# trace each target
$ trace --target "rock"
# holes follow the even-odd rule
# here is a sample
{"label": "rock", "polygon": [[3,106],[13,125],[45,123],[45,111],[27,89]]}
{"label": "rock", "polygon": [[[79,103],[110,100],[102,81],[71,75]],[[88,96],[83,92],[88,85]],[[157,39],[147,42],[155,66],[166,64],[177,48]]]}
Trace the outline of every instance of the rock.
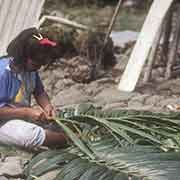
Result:
{"label": "rock", "polygon": [[62,68],[58,67],[59,68],[54,68],[56,69],[52,70],[52,73],[54,77],[55,78],[59,80],[59,79],[63,79],[64,77],[64,72]]}
{"label": "rock", "polygon": [[48,78],[51,73],[51,71],[49,70],[44,71],[43,69],[40,69],[39,73],[42,80],[47,79],[48,79]]}
{"label": "rock", "polygon": [[84,90],[87,95],[93,97],[95,96],[102,91],[104,87],[100,86],[100,84],[96,81],[92,81],[92,82],[88,84],[84,84]]}
{"label": "rock", "polygon": [[151,74],[152,78],[153,79],[157,79],[157,77],[160,78],[158,77],[163,77],[164,75],[164,69],[160,67],[156,69],[153,69]]}
{"label": "rock", "polygon": [[2,176],[0,176],[0,180],[8,180],[6,177]]}
{"label": "rock", "polygon": [[61,79],[63,80],[58,80],[55,84],[52,90],[50,91],[52,91],[52,95],[55,96],[61,91],[62,91],[67,88],[72,86],[76,84],[75,83],[73,80],[69,79]]}
{"label": "rock", "polygon": [[52,102],[53,104],[57,106],[61,106],[73,104],[77,104],[85,102],[89,102],[90,97],[88,97],[88,96],[84,94],[83,90],[79,89],[77,88],[79,87],[72,87],[68,89],[66,89],[60,92],[55,96],[53,97]]}
{"label": "rock", "polygon": [[138,101],[129,101],[128,104],[128,108],[130,109],[134,109],[132,110],[136,109],[139,109],[145,106],[140,102]]}
{"label": "rock", "polygon": [[104,83],[109,84],[114,84],[115,82],[113,78],[108,77],[105,77],[101,78],[95,81],[100,85],[101,84],[106,84]]}
{"label": "rock", "polygon": [[171,97],[172,99],[171,95],[172,97],[172,92],[169,90],[163,90],[158,93],[163,96],[165,97],[163,98],[166,98],[169,97],[167,98]]}
{"label": "rock", "polygon": [[86,61],[86,58],[83,58],[79,56],[77,56],[73,58],[69,60],[68,59],[68,63],[67,66],[64,71],[65,71],[65,77],[70,78],[77,82],[78,82],[82,83],[80,82],[86,83],[91,81],[92,80],[91,73],[91,67],[87,59]]}
{"label": "rock", "polygon": [[131,110],[144,111],[152,111],[153,107],[154,106],[149,105],[145,105],[141,106],[143,104],[140,104],[136,102],[137,103],[132,104],[125,109],[127,110]]}
{"label": "rock", "polygon": [[6,175],[13,177],[21,176],[23,173],[22,161],[21,157],[6,157],[4,161],[2,162],[0,162],[0,174],[1,176]]}
{"label": "rock", "polygon": [[156,106],[158,102],[159,102],[165,98],[163,96],[153,95],[154,96],[149,96],[145,101],[146,106],[147,105],[151,105]]}
{"label": "rock", "polygon": [[110,111],[109,110],[121,109],[127,106],[127,103],[123,102],[116,102],[118,103],[107,104],[101,109],[104,111],[108,111],[106,110]]}
{"label": "rock", "polygon": [[161,100],[163,101],[157,102],[157,106],[159,106],[163,108],[170,104],[180,104],[180,98],[174,98],[170,97],[172,98],[169,97],[168,98]]}
{"label": "rock", "polygon": [[124,101],[128,101],[133,95],[132,93],[128,93],[119,91],[116,87],[112,86],[111,87],[104,89],[93,98],[93,101],[96,102],[104,104],[114,103]]}
{"label": "rock", "polygon": [[76,85],[76,83],[71,79],[65,79],[64,77],[63,82],[66,87],[70,87],[74,85]]}
{"label": "rock", "polygon": [[135,103],[135,101],[140,103],[143,104],[144,104],[145,100],[150,96],[147,94],[140,94],[136,93],[136,95],[134,95],[131,99],[131,101],[134,101]]}
{"label": "rock", "polygon": [[157,90],[168,90],[172,85],[176,83],[176,81],[171,79],[172,80],[168,80],[164,81],[157,86]]}
{"label": "rock", "polygon": [[177,83],[172,84],[169,88],[171,90],[173,94],[180,94],[180,83],[179,82]]}

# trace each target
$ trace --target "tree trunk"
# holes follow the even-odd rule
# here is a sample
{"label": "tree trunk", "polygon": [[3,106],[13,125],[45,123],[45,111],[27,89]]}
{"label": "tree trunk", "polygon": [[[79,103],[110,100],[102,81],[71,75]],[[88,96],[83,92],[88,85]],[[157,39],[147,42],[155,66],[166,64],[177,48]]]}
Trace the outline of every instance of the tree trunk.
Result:
{"label": "tree trunk", "polygon": [[167,64],[165,76],[166,80],[167,79],[171,78],[171,73],[172,67],[176,59],[177,55],[177,50],[179,45],[180,33],[180,6],[178,6],[177,11],[177,18],[176,25],[177,23],[176,29],[174,33],[173,40],[169,54],[169,58]]}

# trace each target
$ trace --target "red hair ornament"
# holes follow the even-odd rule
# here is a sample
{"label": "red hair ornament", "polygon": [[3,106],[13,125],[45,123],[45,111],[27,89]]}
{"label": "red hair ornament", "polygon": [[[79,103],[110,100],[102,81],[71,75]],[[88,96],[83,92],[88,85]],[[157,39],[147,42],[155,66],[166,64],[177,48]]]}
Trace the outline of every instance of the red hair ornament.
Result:
{"label": "red hair ornament", "polygon": [[44,37],[40,34],[37,34],[40,36],[34,35],[33,36],[34,38],[38,40],[41,45],[48,45],[53,46],[53,47],[57,45],[56,42],[52,41],[47,38],[42,38]]}

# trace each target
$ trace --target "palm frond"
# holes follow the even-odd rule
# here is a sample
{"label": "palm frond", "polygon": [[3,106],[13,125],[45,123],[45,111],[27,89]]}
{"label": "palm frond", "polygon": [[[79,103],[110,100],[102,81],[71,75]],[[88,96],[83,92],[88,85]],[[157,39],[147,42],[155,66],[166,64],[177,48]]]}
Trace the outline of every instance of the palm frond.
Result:
{"label": "palm frond", "polygon": [[[55,180],[61,179],[74,180],[89,180],[93,179],[102,180],[112,180],[129,179],[130,176],[131,179],[144,180],[161,180],[178,179],[180,176],[179,166],[180,168],[180,154],[179,150],[180,144],[180,131],[179,114],[155,114],[148,112],[140,112],[134,111],[128,112],[122,111],[106,112],[102,112],[89,105],[87,109],[83,106],[83,109],[72,109],[68,110],[68,114],[61,114],[59,118],[56,121],[69,137],[72,141],[72,145],[68,149],[62,150],[44,152],[44,154],[40,154],[33,159],[32,160],[26,170],[26,174],[29,180],[33,179],[33,176],[38,177],[44,173],[58,168],[59,172]],[[76,128],[75,128],[81,136],[81,138],[77,138],[76,133],[70,127],[73,123]]]}
{"label": "palm frond", "polygon": [[[179,166],[180,166],[180,152],[163,152],[159,149],[153,146],[139,145],[134,145],[122,147],[117,144],[112,149],[111,141],[107,142],[107,137],[104,139],[93,142],[89,145],[94,152],[98,158],[94,160],[91,160],[83,154],[81,156],[77,155],[80,150],[77,148],[69,148],[63,151],[59,151],[59,155],[54,156],[56,157],[49,156],[49,158],[44,159],[44,157],[40,154],[33,159],[36,163],[32,166],[31,162],[31,169],[28,180],[34,179],[31,177],[34,176],[38,177],[43,172],[51,171],[50,167],[48,170],[46,164],[55,169],[59,169],[59,173],[55,180],[62,179],[74,180],[78,179],[82,180],[95,179],[102,179],[107,173],[109,178],[114,179],[122,177],[127,180],[129,176],[131,176],[139,180],[141,180],[144,178],[153,180],[178,179],[180,176]],[[108,137],[112,140],[112,138]]]}

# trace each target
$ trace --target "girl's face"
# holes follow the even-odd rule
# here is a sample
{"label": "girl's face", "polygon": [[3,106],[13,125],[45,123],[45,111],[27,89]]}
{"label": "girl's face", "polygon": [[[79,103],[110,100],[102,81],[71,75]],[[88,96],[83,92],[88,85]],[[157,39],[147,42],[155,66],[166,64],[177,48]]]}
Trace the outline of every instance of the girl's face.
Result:
{"label": "girl's face", "polygon": [[36,71],[40,69],[43,64],[38,63],[34,61],[30,58],[28,58],[27,61],[26,65],[25,70],[29,72],[34,71]]}

